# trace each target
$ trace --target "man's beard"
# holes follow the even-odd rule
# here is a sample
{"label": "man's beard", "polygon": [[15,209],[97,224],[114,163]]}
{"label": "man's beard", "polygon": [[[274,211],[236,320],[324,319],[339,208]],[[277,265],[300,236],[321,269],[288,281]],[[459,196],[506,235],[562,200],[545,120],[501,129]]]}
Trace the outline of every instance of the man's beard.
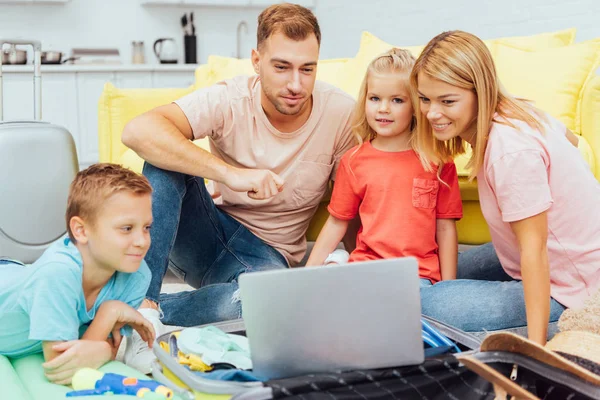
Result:
{"label": "man's beard", "polygon": [[299,114],[306,102],[306,100],[296,106],[292,107],[285,105],[278,95],[273,96],[268,87],[263,87],[263,89],[267,98],[275,108],[278,112],[284,115],[294,115]]}

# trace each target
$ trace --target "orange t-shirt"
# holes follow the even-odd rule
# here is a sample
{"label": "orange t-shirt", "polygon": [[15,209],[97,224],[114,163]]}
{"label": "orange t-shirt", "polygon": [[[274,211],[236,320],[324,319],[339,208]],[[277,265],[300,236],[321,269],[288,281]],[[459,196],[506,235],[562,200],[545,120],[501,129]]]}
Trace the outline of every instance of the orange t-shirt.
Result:
{"label": "orange t-shirt", "polygon": [[342,220],[351,220],[359,213],[362,225],[357,236],[357,246],[350,256],[350,261],[359,261],[413,256],[419,261],[419,276],[437,283],[441,278],[436,237],[436,219],[462,219],[462,204],[459,190],[457,173],[454,163],[448,163],[442,169],[441,178],[448,186],[437,180],[437,171],[429,172],[425,171],[416,153],[412,150],[400,152],[385,152],[376,149],[368,142],[349,150],[342,158],[338,171],[331,200],[328,209],[331,215]]}

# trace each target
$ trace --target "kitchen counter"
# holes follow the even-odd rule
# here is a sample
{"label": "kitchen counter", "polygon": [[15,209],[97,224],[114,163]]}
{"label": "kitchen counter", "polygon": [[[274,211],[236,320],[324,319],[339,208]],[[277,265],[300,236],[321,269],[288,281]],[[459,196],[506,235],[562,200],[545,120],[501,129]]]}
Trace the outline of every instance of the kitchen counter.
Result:
{"label": "kitchen counter", "polygon": [[[108,71],[131,72],[191,72],[195,71],[199,64],[95,64],[91,65],[81,64],[50,64],[41,66],[42,73],[47,72],[104,72]],[[25,65],[2,65],[2,73],[19,72],[33,72],[33,64],[27,64]]]}

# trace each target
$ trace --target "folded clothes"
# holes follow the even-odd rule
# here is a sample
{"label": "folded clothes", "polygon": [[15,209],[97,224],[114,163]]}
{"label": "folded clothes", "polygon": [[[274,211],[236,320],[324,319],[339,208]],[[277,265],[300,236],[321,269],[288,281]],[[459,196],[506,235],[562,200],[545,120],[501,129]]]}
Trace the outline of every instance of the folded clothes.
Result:
{"label": "folded clothes", "polygon": [[179,350],[187,355],[193,354],[200,357],[203,363],[209,366],[216,364],[230,364],[239,369],[244,370],[248,370],[252,369],[252,365],[248,341],[246,337],[232,334],[228,334],[213,326],[199,328],[187,328],[182,330],[177,340]]}

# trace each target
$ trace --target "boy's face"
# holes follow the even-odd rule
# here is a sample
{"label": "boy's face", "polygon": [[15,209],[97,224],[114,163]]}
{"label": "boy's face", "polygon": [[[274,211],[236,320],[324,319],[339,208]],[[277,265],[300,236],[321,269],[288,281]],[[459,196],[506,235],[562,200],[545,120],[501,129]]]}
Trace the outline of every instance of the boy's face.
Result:
{"label": "boy's face", "polygon": [[150,229],[152,222],[151,194],[136,195],[131,193],[121,192],[113,195],[106,200],[96,216],[94,223],[86,227],[87,243],[89,254],[96,266],[102,269],[130,273],[137,271],[150,246]]}

